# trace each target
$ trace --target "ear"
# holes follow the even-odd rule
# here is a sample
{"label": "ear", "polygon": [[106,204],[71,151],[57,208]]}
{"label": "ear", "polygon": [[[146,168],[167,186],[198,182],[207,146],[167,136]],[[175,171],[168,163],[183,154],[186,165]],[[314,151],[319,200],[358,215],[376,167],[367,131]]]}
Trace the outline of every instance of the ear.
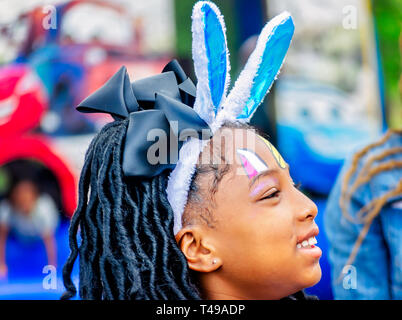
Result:
{"label": "ear", "polygon": [[222,259],[218,257],[217,252],[212,242],[212,239],[208,238],[202,228],[198,226],[184,227],[177,233],[175,237],[179,247],[185,256],[187,260],[189,268],[195,271],[202,272],[211,272],[217,270],[222,264]]}
{"label": "ear", "polygon": [[199,1],[194,5],[192,17],[192,31],[193,35],[192,46],[192,52],[197,80],[197,91],[194,109],[208,124],[212,123],[226,95],[227,88],[230,82],[229,73],[230,68],[229,59],[229,53],[227,48],[226,31],[223,18],[217,6],[211,2],[207,1]]}
{"label": "ear", "polygon": [[294,26],[292,18],[288,12],[284,12],[274,18],[266,24],[258,38],[256,47],[250,56],[236,83],[225,101],[222,112],[225,113],[224,118],[237,119],[248,122],[265,97],[277,76],[282,65],[292,39],[294,31]]}

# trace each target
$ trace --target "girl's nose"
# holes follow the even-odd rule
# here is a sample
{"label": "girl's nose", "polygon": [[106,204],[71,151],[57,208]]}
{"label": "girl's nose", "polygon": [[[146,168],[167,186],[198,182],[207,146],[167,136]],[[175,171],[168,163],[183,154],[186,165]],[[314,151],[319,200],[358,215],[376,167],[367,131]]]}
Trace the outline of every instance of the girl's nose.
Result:
{"label": "girl's nose", "polygon": [[308,197],[301,192],[302,191],[296,190],[299,194],[298,211],[297,209],[298,214],[298,218],[301,220],[308,220],[306,219],[314,220],[318,213],[318,209],[315,203]]}

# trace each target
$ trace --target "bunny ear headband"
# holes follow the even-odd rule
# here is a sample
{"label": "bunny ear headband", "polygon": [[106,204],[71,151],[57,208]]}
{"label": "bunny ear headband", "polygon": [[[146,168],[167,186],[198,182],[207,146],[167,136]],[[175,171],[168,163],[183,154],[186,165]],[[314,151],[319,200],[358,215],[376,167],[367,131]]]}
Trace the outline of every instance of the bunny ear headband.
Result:
{"label": "bunny ear headband", "polygon": [[[173,169],[169,177],[167,189],[167,196],[174,213],[174,235],[182,228],[182,216],[187,200],[188,193],[199,155],[211,137],[225,121],[235,121],[248,122],[268,92],[279,71],[288,50],[294,31],[293,21],[289,13],[284,12],[274,18],[266,24],[260,34],[255,48],[229,94],[227,92],[230,81],[229,75],[230,65],[223,17],[215,4],[209,1],[199,1],[194,5],[192,17],[192,30],[193,36],[192,51],[196,76],[198,81],[196,88],[175,60],[168,64],[161,74],[131,83],[125,68],[120,69],[106,84],[82,102],[76,109],[82,112],[108,112],[116,119],[129,119],[123,154],[123,171],[125,175],[151,177],[159,174],[166,169]],[[167,134],[161,142],[169,146],[164,150],[170,150],[171,137],[178,138],[178,159],[166,151],[166,163],[151,164],[146,154],[154,142],[149,138],[148,132],[153,129],[161,129]],[[191,134],[182,136],[188,130]]]}

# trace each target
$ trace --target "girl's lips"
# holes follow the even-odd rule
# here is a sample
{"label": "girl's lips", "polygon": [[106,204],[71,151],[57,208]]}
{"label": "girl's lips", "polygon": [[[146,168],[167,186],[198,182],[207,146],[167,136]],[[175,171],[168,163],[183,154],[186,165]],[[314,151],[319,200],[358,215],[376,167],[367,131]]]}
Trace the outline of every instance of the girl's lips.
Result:
{"label": "girl's lips", "polygon": [[307,233],[303,235],[299,235],[297,238],[297,243],[301,243],[306,240],[307,240],[312,237],[316,237],[319,233],[319,229],[317,225],[315,223],[313,227],[308,233]]}
{"label": "girl's lips", "polygon": [[310,256],[314,258],[320,258],[322,254],[322,251],[318,246],[314,245],[310,245],[312,246],[297,248],[295,249],[302,253]]}

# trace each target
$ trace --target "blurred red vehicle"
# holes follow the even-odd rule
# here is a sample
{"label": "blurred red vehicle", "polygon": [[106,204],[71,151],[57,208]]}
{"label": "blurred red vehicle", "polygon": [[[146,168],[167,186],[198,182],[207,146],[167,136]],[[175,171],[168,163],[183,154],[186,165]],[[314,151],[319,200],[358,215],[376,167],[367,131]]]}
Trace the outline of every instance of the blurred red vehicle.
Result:
{"label": "blurred red vehicle", "polygon": [[80,101],[100,86],[124,64],[133,80],[147,76],[161,71],[170,58],[169,54],[144,53],[143,44],[144,32],[140,18],[134,19],[126,13],[126,9],[110,2],[93,0],[86,1],[76,0],[59,5],[53,8],[48,6],[38,8],[27,14],[21,16],[18,23],[25,24],[28,33],[15,62],[29,64],[39,76],[45,86],[49,96],[49,110],[53,114],[54,124],[41,128],[49,135],[62,135],[83,134],[93,132],[105,122],[105,115],[85,115],[77,113],[74,108]]}
{"label": "blurred red vehicle", "polygon": [[34,133],[32,129],[38,126],[42,116],[46,110],[48,105],[47,96],[39,79],[27,65],[12,65],[0,69],[0,166],[9,165],[18,160],[26,160],[27,167],[31,161],[39,163],[50,171],[57,180],[60,192],[60,195],[63,212],[68,216],[72,215],[76,205],[76,179],[73,174],[71,169],[53,147],[49,138],[39,133]]}
{"label": "blurred red vehicle", "polygon": [[161,71],[163,67],[170,59],[170,55],[162,54],[144,56],[142,41],[143,37],[141,19],[134,19],[127,15],[124,8],[109,2],[92,0],[86,1],[75,0],[64,3],[55,7],[50,6],[40,7],[20,16],[14,24],[7,25],[10,30],[23,29],[26,35],[20,45],[16,59],[11,63],[0,68],[0,166],[8,166],[16,161],[25,160],[28,167],[31,160],[38,162],[51,172],[58,184],[61,209],[67,216],[71,216],[76,206],[76,198],[78,174],[83,161],[85,149],[94,133],[106,122],[112,120],[106,115],[87,115],[76,112],[75,107],[85,97],[100,86],[124,64],[127,68],[132,79],[138,79]]}

